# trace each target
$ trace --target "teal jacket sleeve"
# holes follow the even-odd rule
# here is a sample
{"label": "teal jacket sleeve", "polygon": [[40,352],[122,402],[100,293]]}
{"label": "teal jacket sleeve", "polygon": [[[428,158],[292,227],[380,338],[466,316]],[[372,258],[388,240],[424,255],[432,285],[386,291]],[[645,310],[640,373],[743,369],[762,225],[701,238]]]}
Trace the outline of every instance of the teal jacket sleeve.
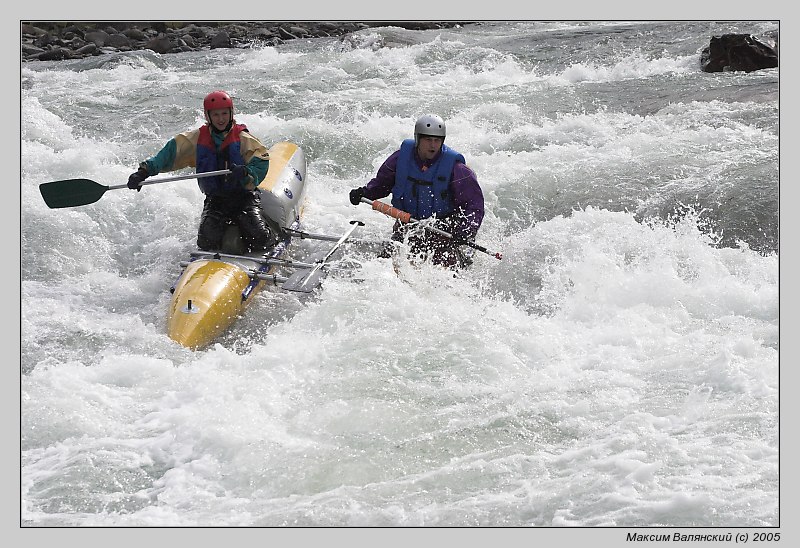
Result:
{"label": "teal jacket sleeve", "polygon": [[265,160],[257,156],[253,156],[247,164],[247,169],[253,180],[258,182],[262,181],[265,177],[269,167],[269,160]]}
{"label": "teal jacket sleeve", "polygon": [[147,170],[150,176],[155,175],[164,171],[169,171],[169,168],[174,164],[176,156],[177,146],[176,140],[172,137],[166,144],[156,155],[141,163]]}

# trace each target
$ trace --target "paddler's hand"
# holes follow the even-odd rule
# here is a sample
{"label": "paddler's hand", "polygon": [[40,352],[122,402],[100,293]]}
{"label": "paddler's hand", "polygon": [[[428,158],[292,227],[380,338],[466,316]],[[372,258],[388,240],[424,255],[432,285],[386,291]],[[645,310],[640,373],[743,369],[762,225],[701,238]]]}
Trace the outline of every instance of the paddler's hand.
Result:
{"label": "paddler's hand", "polygon": [[349,199],[352,205],[359,205],[361,200],[364,196],[364,187],[359,187],[361,188],[356,188],[351,190],[349,194]]}
{"label": "paddler's hand", "polygon": [[146,168],[140,167],[136,172],[130,175],[127,184],[128,188],[133,189],[140,191],[142,187],[141,188],[141,183],[148,178],[149,174]]}
{"label": "paddler's hand", "polygon": [[227,177],[230,182],[239,183],[244,185],[249,181],[245,180],[250,176],[245,166],[236,164],[233,164],[228,167],[231,172]]}

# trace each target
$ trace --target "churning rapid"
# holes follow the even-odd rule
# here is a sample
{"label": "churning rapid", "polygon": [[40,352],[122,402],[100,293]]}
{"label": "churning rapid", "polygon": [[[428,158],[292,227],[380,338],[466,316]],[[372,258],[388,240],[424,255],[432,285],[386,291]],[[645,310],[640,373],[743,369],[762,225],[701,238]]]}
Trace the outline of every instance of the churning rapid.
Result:
{"label": "churning rapid", "polygon": [[[21,525],[28,526],[430,526],[639,527],[777,526],[779,522],[779,174],[779,69],[707,74],[700,70],[699,55],[713,34],[775,31],[778,22],[510,22],[426,31],[381,27],[339,39],[294,40],[279,46],[163,55],[142,51],[61,62],[32,62],[21,65]],[[78,177],[116,186],[175,134],[202,125],[201,98],[214,89],[226,89],[236,100],[237,118],[266,145],[288,140],[302,146],[308,162],[305,230],[340,236],[354,219],[366,224],[345,247],[319,290],[308,297],[271,288],[261,293],[234,327],[207,349],[191,352],[164,334],[170,288],[194,247],[203,198],[195,180],[110,191],[92,205],[54,210],[44,205],[38,184]],[[377,257],[374,244],[390,237],[392,219],[347,199],[413,131],[415,118],[430,111],[447,120],[447,144],[464,154],[483,188],[487,212],[476,242],[504,254],[501,261],[477,252],[473,266],[457,278],[442,269]],[[330,242],[293,242],[292,257],[303,260],[325,254]]]}

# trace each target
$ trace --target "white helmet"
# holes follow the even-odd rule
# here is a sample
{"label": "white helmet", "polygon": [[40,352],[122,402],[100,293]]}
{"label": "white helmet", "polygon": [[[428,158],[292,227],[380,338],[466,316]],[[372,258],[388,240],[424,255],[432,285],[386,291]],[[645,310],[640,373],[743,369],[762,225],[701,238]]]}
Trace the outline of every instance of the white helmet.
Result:
{"label": "white helmet", "polygon": [[414,131],[415,143],[418,144],[420,135],[435,136],[444,139],[446,135],[446,128],[444,120],[438,116],[433,114],[429,114],[420,117],[416,122]]}

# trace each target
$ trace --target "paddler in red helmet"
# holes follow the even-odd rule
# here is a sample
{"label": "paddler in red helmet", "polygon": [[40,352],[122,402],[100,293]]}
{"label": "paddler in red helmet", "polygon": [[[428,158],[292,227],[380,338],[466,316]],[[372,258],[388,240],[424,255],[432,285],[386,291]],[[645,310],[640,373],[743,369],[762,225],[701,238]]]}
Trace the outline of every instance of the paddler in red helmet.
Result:
{"label": "paddler in red helmet", "polygon": [[269,165],[269,154],[267,148],[255,137],[250,134],[245,125],[236,123],[234,116],[234,104],[229,94],[224,91],[213,91],[206,96],[203,102],[206,124],[199,128],[182,133],[170,139],[157,154],[141,163],[138,170],[130,175],[127,186],[140,191],[142,182],[150,176],[193,166],[198,173],[228,169],[232,174],[198,178],[198,184],[205,197],[197,239],[197,247],[203,250],[221,250],[226,227],[232,222],[238,225],[247,251],[260,251],[272,247],[279,239],[270,229],[262,213],[260,191],[257,186],[266,175]]}

